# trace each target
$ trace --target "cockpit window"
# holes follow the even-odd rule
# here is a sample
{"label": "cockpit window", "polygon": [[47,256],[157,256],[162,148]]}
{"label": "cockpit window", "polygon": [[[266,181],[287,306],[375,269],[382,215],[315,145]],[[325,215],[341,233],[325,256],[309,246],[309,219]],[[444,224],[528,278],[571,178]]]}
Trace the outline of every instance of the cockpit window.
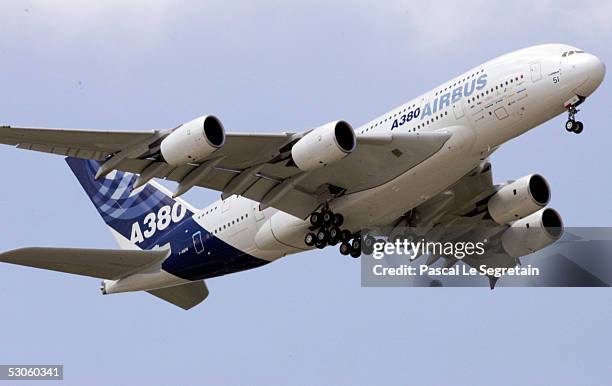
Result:
{"label": "cockpit window", "polygon": [[577,50],[573,51],[567,51],[565,52],[560,56],[565,57],[575,54],[583,53],[586,51],[580,50]]}

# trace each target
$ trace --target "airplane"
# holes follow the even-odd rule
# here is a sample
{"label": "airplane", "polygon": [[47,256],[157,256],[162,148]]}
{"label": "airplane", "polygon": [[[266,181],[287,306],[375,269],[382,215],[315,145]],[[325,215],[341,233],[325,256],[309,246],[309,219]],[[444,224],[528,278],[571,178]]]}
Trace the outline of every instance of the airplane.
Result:
{"label": "airplane", "polygon": [[[290,254],[337,245],[342,255],[360,256],[365,243],[360,230],[381,227],[398,230],[407,225],[438,229],[460,224],[490,224],[510,229],[532,227],[534,236],[527,240],[506,240],[510,256],[517,257],[543,248],[557,240],[563,225],[559,213],[548,207],[550,187],[542,175],[533,174],[495,186],[488,157],[502,144],[559,115],[568,114],[565,130],[579,135],[584,125],[576,119],[578,108],[602,83],[606,69],[599,57],[566,44],[546,44],[520,49],[488,61],[356,128],[339,119],[302,132],[262,133],[227,133],[221,121],[213,115],[202,116],[171,129],[142,132],[33,128],[0,126],[0,143],[18,148],[66,156],[67,163],[118,242],[120,249],[26,248],[0,253],[1,262],[101,278],[103,295],[143,290],[187,310],[208,297],[207,279],[259,267]],[[179,197],[196,186],[220,191],[222,198],[199,210]],[[158,178],[179,183],[173,193],[153,179]]]}

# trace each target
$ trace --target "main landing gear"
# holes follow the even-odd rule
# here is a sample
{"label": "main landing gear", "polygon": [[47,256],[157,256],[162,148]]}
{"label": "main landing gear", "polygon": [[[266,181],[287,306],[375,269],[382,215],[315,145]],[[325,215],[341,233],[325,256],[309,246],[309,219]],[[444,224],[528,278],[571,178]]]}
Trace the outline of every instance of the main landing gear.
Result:
{"label": "main landing gear", "polygon": [[324,210],[320,212],[314,212],[310,215],[311,231],[305,237],[304,241],[306,245],[315,247],[322,249],[329,245],[333,246],[340,243],[339,249],[341,254],[346,255],[350,255],[355,258],[361,256],[361,242],[360,235],[351,233],[349,230],[341,229],[345,218],[340,214],[328,210]]}
{"label": "main landing gear", "polygon": [[573,132],[576,134],[580,134],[583,130],[583,123],[575,120],[575,115],[580,111],[574,106],[576,105],[570,105],[569,109],[568,107],[568,112],[569,116],[567,121],[566,122],[565,127],[568,132]]}

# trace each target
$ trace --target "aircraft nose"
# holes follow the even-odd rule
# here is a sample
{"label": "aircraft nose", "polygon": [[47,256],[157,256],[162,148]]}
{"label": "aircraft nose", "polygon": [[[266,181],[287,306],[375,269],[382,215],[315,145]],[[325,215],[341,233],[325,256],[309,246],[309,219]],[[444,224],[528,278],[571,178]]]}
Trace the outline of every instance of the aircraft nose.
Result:
{"label": "aircraft nose", "polygon": [[579,55],[575,55],[576,59],[580,61],[575,65],[585,79],[583,83],[577,87],[576,92],[579,95],[586,97],[595,91],[603,81],[606,70],[605,64],[596,56],[588,53],[584,53]]}
{"label": "aircraft nose", "polygon": [[587,59],[586,63],[585,68],[590,80],[597,83],[597,86],[602,83],[606,71],[605,64],[596,56],[591,54],[587,54]]}

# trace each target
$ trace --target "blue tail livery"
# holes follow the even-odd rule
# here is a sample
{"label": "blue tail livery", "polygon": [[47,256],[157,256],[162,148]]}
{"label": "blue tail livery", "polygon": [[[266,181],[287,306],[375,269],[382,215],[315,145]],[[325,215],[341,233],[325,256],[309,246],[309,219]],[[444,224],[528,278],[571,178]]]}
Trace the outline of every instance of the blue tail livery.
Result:
{"label": "blue tail livery", "polygon": [[182,200],[171,198],[170,193],[160,185],[154,182],[150,182],[137,189],[132,189],[138,177],[132,173],[114,171],[96,181],[94,177],[100,165],[98,161],[67,157],[66,161],[107,225],[122,238],[118,238],[119,244],[125,248],[125,240],[141,249],[151,249],[163,235],[169,233],[184,219],[192,216],[195,211]]}
{"label": "blue tail livery", "polygon": [[132,189],[138,175],[115,170],[99,180],[94,179],[100,163],[96,161],[67,157],[67,162],[105,222],[112,230],[120,246],[124,249],[138,249],[149,250],[157,247],[169,247],[171,251],[161,266],[166,272],[186,280],[199,280],[265,265],[268,261],[255,258],[220,239],[196,221],[194,214],[196,210],[179,198],[173,199],[170,192],[156,182],[152,181],[137,189]]}

